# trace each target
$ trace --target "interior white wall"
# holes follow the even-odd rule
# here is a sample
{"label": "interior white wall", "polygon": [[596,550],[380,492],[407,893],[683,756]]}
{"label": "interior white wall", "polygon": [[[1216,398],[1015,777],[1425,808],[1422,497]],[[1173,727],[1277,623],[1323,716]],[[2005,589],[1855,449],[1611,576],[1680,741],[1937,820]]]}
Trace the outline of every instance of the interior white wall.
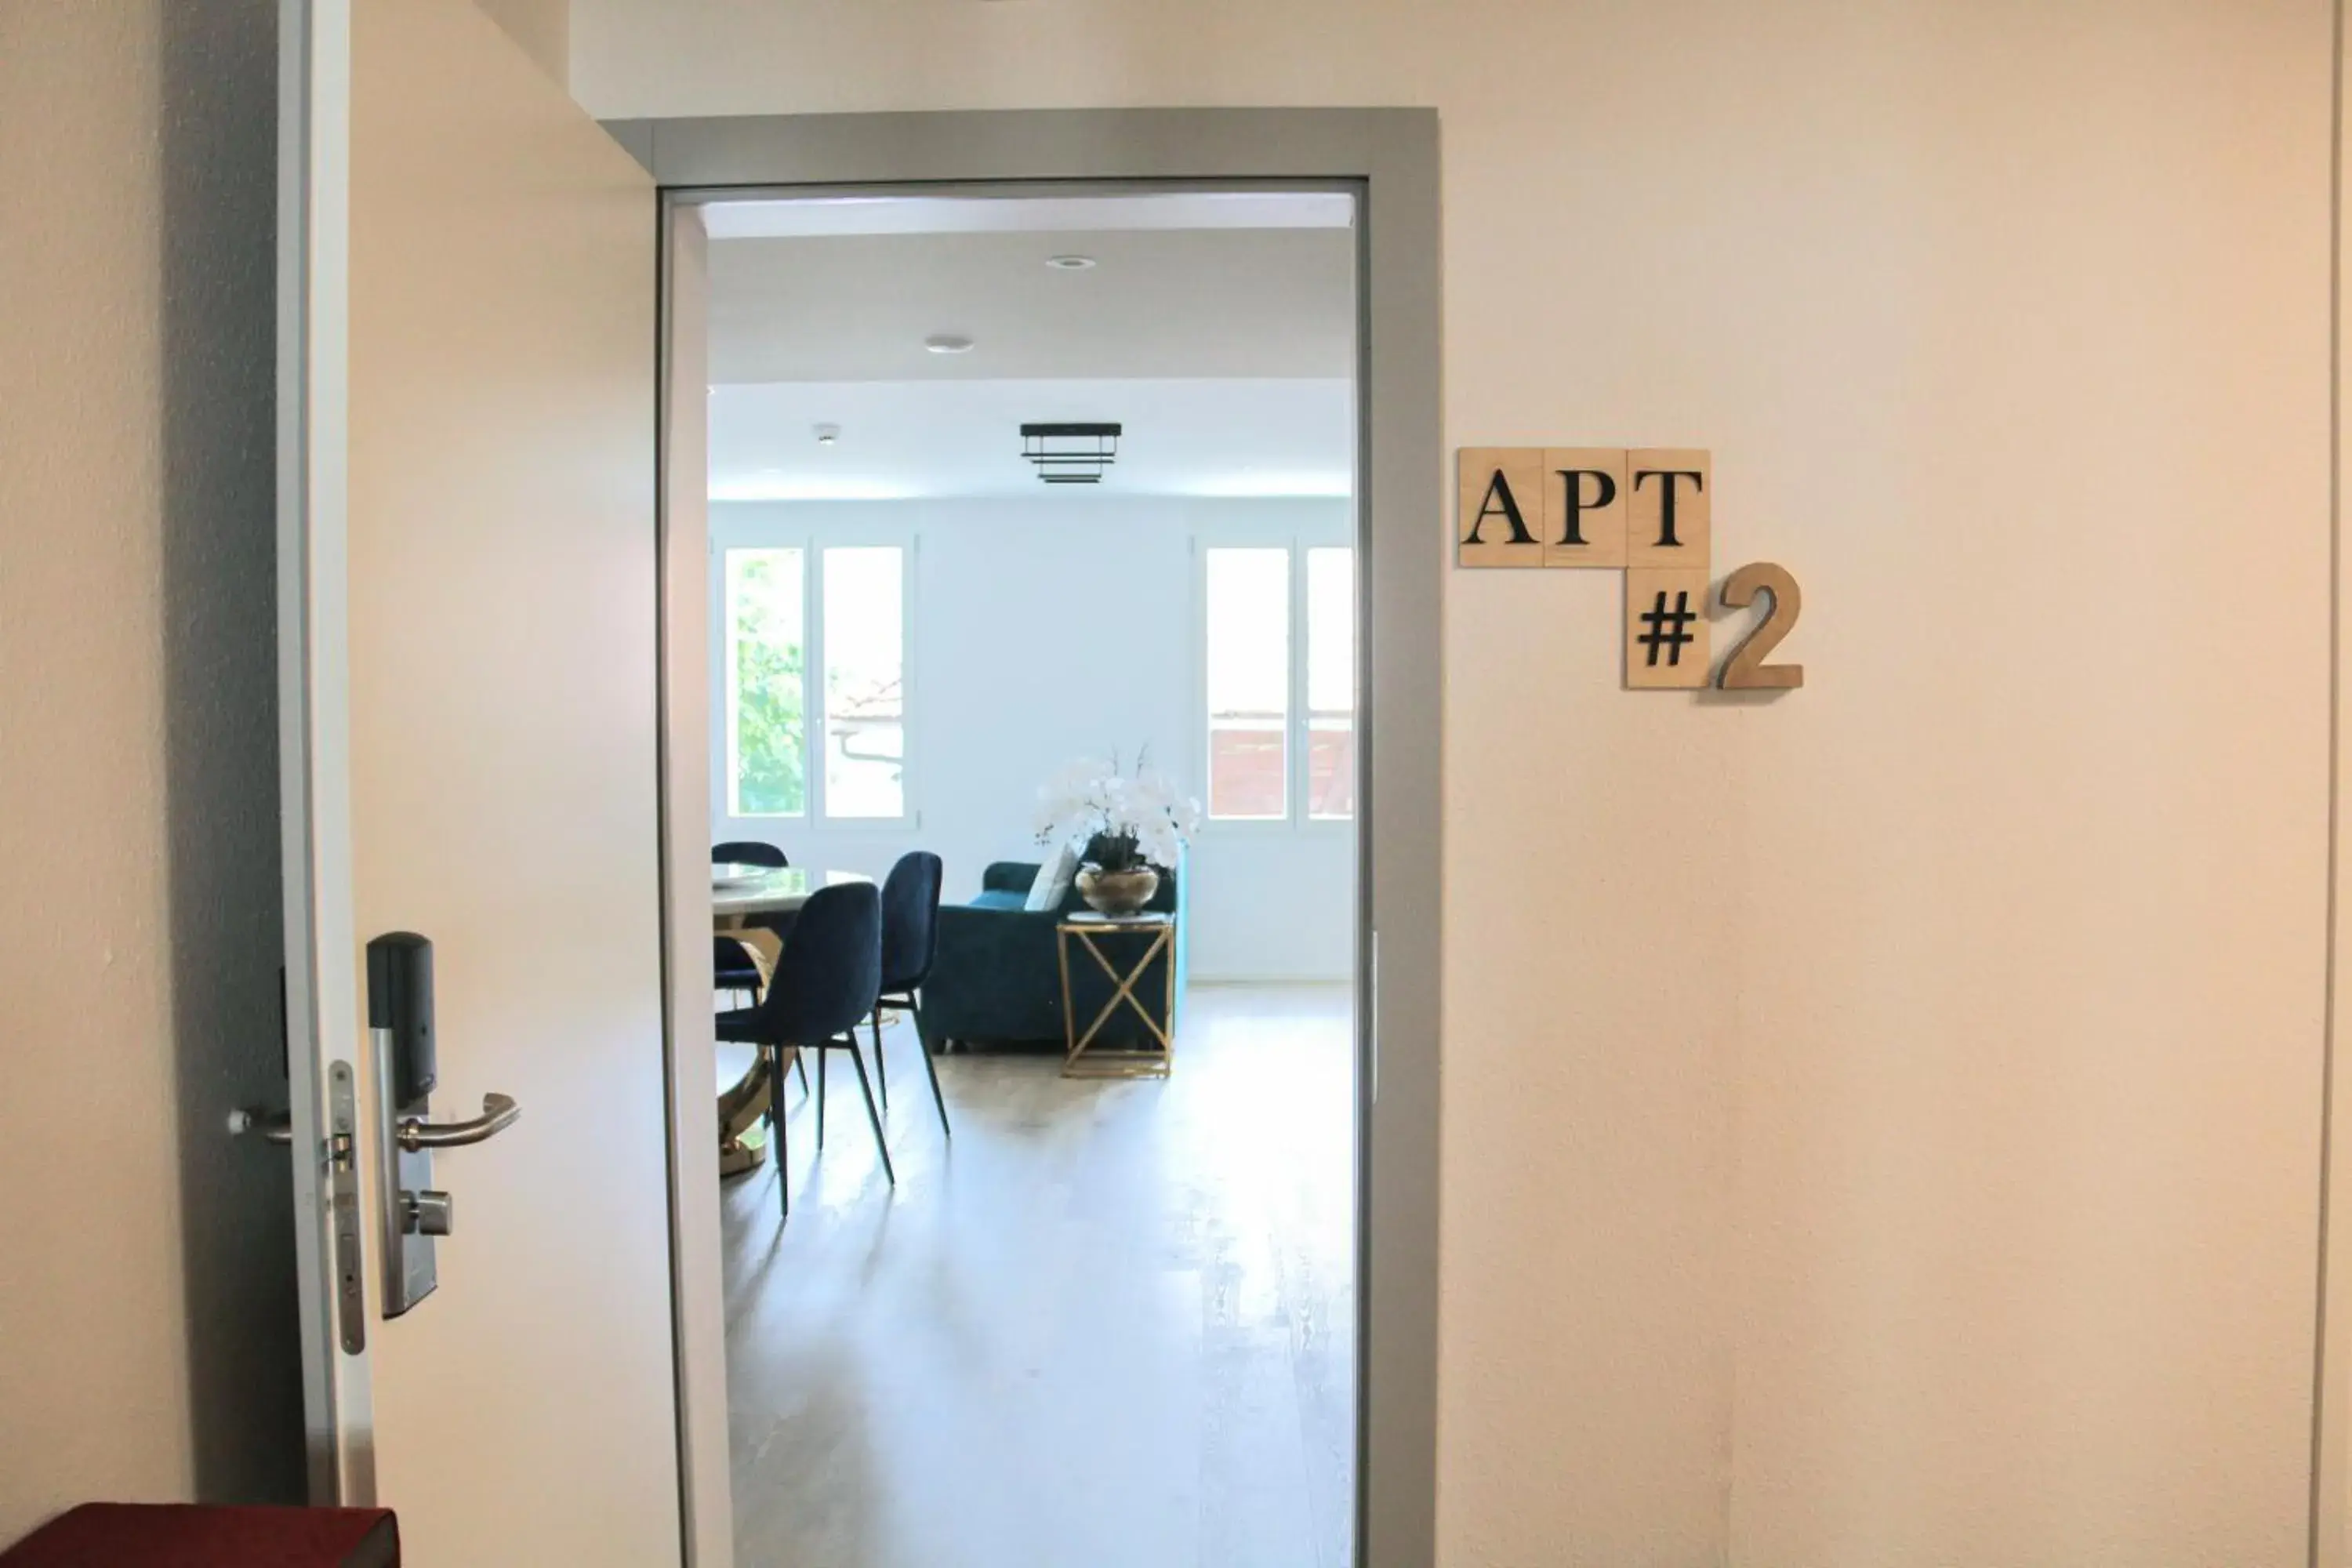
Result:
{"label": "interior white wall", "polygon": [[53,1511],[86,1500],[300,1501],[304,1477],[289,1152],[225,1133],[232,1107],[286,1103],[279,1016],[272,501],[275,10],[273,0],[0,0],[0,1547]]}
{"label": "interior white wall", "polygon": [[1780,559],[1803,582],[1805,690],[1760,705],[1622,692],[1612,655],[1620,587],[1598,574],[1456,573],[1448,580],[1440,1561],[1481,1563],[2284,1568],[2304,1561],[2310,1454],[2328,842],[2331,25],[2327,0],[1519,3],[1498,0],[1165,0],[1161,5],[714,5],[581,0],[574,34],[577,90],[604,115],[1224,104],[1433,104],[1443,119],[1447,443],[1653,442],[1714,448],[1717,565]]}
{"label": "interior white wall", "polygon": [[[1204,788],[1196,548],[1212,543],[1347,543],[1353,534],[1353,503],[1342,500],[1071,500],[845,503],[724,503],[712,506],[713,661],[720,658],[719,567],[727,547],[815,540],[821,544],[898,543],[910,550],[908,771],[916,823],[888,826],[731,816],[726,793],[723,716],[712,720],[713,837],[762,838],[782,847],[794,863],[884,873],[898,854],[920,847],[942,855],[950,901],[976,893],[986,863],[1041,858],[1033,834],[1038,786],[1072,759],[1142,751],[1194,795]],[[1209,824],[1190,858],[1191,959],[1195,980],[1346,979],[1352,968],[1354,837],[1351,825]]]}

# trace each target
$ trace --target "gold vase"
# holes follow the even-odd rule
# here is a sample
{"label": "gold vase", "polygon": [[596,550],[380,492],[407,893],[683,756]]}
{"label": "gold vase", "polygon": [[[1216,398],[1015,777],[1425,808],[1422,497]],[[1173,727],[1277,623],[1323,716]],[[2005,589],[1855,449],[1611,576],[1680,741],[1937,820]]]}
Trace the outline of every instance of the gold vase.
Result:
{"label": "gold vase", "polygon": [[1084,901],[1093,910],[1108,915],[1132,914],[1141,910],[1153,898],[1159,887],[1159,872],[1149,865],[1118,871],[1105,870],[1090,865],[1079,869],[1075,883]]}

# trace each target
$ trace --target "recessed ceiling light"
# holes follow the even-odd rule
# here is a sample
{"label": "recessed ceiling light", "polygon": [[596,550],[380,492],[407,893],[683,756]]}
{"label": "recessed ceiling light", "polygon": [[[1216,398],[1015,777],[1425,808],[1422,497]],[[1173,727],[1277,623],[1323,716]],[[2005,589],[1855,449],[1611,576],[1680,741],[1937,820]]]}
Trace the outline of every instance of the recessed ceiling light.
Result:
{"label": "recessed ceiling light", "polygon": [[970,352],[974,346],[974,340],[965,334],[941,333],[929,336],[923,343],[928,352],[939,354],[960,354]]}
{"label": "recessed ceiling light", "polygon": [[1097,265],[1096,258],[1086,255],[1072,253],[1066,253],[1048,257],[1046,264],[1049,268],[1063,270],[1079,270],[1091,269]]}

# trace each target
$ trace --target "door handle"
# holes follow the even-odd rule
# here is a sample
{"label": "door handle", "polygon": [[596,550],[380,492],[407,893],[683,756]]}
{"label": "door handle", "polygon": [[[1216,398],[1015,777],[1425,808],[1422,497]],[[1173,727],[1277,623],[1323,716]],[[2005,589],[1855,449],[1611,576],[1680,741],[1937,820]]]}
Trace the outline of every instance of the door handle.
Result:
{"label": "door handle", "polygon": [[269,1142],[280,1145],[290,1145],[292,1138],[290,1111],[240,1108],[230,1112],[226,1120],[227,1130],[231,1136],[257,1136]]}
{"label": "door handle", "polygon": [[428,1149],[457,1147],[481,1143],[512,1125],[520,1116],[520,1105],[511,1096],[492,1092],[483,1097],[483,1113],[478,1117],[457,1122],[434,1123],[416,1117],[404,1118],[398,1122],[396,1138],[402,1149],[412,1152]]}

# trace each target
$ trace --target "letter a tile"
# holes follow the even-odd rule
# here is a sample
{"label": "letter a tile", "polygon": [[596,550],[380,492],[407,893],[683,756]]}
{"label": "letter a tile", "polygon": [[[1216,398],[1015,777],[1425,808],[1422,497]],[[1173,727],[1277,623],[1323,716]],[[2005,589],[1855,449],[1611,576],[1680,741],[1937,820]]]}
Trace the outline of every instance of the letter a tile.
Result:
{"label": "letter a tile", "polygon": [[1622,568],[1626,563],[1626,514],[1627,452],[1622,449],[1555,448],[1544,452],[1546,531],[1544,564],[1549,567]]}
{"label": "letter a tile", "polygon": [[1707,614],[1709,577],[1705,570],[1659,570],[1635,567],[1626,573],[1624,656],[1624,685],[1629,689],[1699,689],[1708,685],[1710,655]]}
{"label": "letter a tile", "polygon": [[1544,513],[1543,452],[1538,448],[1462,448],[1458,456],[1457,563],[1465,567],[1538,567],[1544,564]]}

